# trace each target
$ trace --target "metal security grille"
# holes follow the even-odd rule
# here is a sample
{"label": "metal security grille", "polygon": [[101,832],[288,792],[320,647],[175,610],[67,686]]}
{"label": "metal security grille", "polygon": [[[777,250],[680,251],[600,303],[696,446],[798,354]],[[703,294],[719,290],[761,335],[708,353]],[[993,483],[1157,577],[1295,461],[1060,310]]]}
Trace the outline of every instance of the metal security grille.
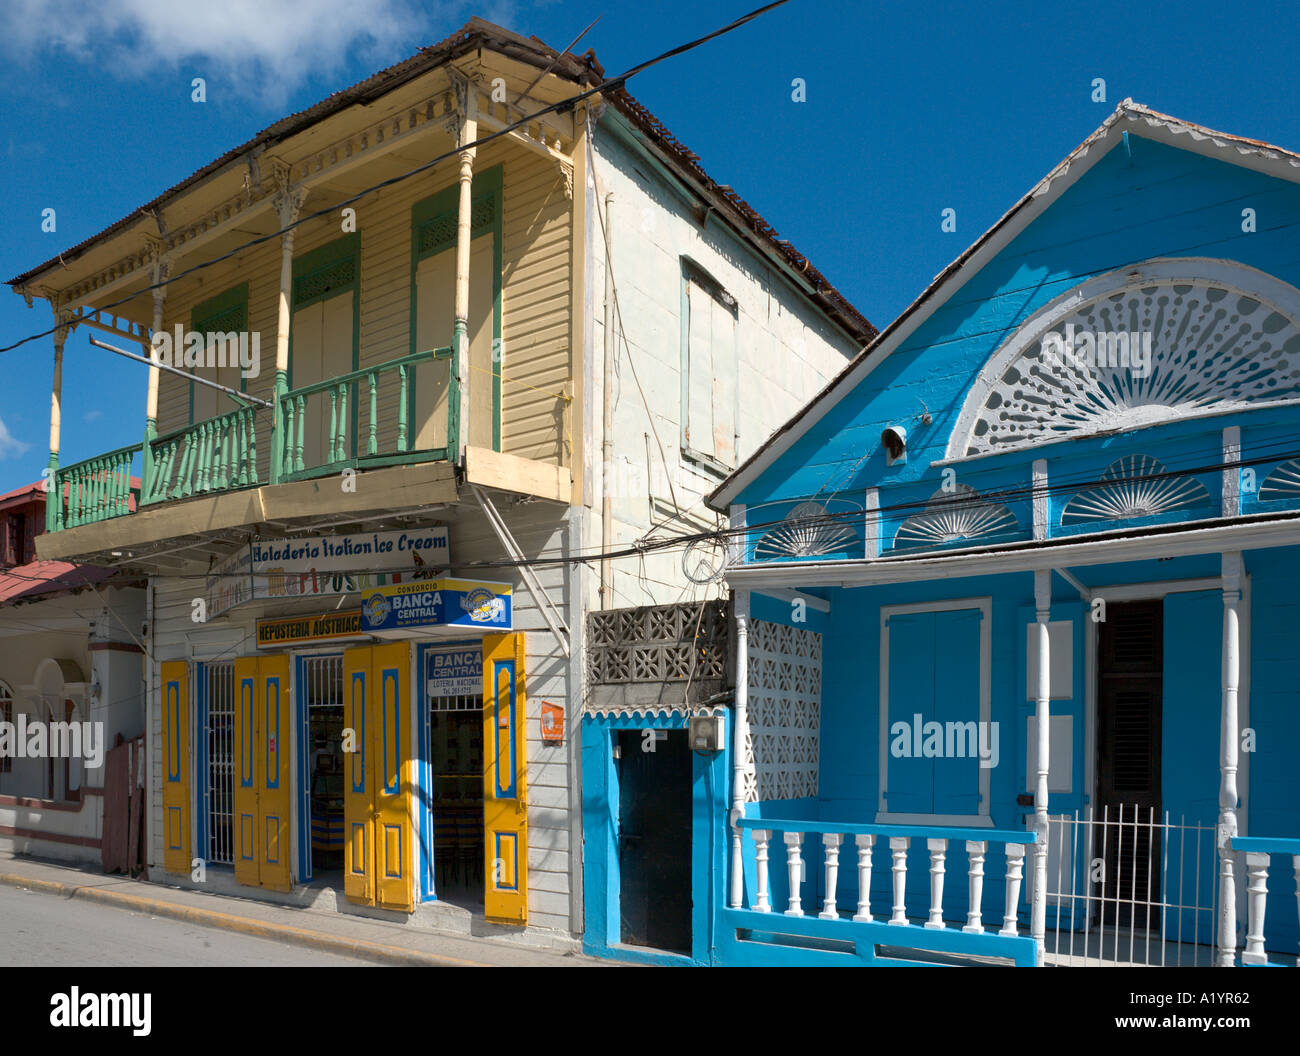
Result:
{"label": "metal security grille", "polygon": [[205,711],[204,732],[207,766],[204,794],[204,805],[207,821],[207,861],[233,865],[233,778],[234,664],[232,660],[204,665],[205,688]]}
{"label": "metal security grille", "polygon": [[308,879],[314,876],[316,868],[330,866],[330,855],[339,855],[342,827],[342,794],[341,759],[335,754],[343,735],[343,672],[344,658],[342,653],[301,657],[297,690],[298,699],[304,702],[302,740],[307,752],[307,783],[311,833],[306,845]]}
{"label": "metal security grille", "polygon": [[430,697],[430,711],[437,712],[476,711],[483,709],[483,699],[481,695],[459,695],[461,696]]}

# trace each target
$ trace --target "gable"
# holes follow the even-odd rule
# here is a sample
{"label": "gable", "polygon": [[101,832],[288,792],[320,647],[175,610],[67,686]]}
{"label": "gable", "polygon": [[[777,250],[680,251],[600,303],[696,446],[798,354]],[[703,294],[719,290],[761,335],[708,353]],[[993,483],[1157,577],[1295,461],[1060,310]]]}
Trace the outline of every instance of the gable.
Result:
{"label": "gable", "polygon": [[[996,421],[1007,434],[1008,411],[1034,425],[1017,438],[1026,452],[1054,434],[1087,436],[1184,420],[1188,405],[1207,415],[1295,398],[1300,354],[1300,269],[1287,234],[1300,217],[1300,188],[1286,179],[1131,133],[1105,153],[893,348],[874,361],[817,413],[821,416],[730,500],[751,505],[782,496],[826,496],[892,484],[940,485],[936,464],[1018,447],[981,440]],[[1114,400],[1116,414],[1084,414],[1084,426],[1053,418],[1053,383],[1023,358],[1053,326],[1063,331],[1072,311],[1082,320],[1115,322],[1114,330],[1152,331],[1155,380]],[[907,431],[907,462],[887,466],[880,433],[890,425]],[[1080,407],[1094,407],[1097,391],[1077,393]],[[1254,209],[1254,230],[1247,230],[1242,209]]]}

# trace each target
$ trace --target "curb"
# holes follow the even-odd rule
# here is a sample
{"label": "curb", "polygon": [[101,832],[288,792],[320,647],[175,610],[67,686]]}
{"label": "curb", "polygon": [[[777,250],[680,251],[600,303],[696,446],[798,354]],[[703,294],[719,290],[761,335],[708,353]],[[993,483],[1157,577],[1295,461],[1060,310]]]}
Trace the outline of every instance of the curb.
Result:
{"label": "curb", "polygon": [[238,916],[218,911],[181,905],[161,900],[91,887],[28,877],[20,874],[0,873],[0,884],[94,902],[256,937],[276,940],[301,947],[342,954],[393,965],[431,967],[488,967],[484,963],[441,955],[429,954],[361,939],[346,939],[307,929]]}

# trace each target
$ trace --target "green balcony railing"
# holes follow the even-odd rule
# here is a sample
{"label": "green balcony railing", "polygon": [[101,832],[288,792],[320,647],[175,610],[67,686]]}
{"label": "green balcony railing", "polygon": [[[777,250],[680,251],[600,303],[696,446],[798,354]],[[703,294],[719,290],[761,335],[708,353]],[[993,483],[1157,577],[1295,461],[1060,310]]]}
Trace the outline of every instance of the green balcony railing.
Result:
{"label": "green balcony railing", "polygon": [[[460,392],[452,366],[451,347],[424,351],[279,394],[270,431],[269,483],[306,479],[354,466],[377,466],[438,460],[457,450],[461,419]],[[52,532],[107,520],[134,512],[138,506],[258,486],[258,407],[245,405],[221,416],[62,468],[51,462],[50,491],[56,498],[47,504],[47,530]]]}
{"label": "green balcony railing", "polygon": [[48,532],[107,520],[133,512],[139,499],[138,478],[133,476],[134,461],[143,451],[139,444],[115,450],[55,471],[51,475],[46,512]]}
{"label": "green balcony railing", "polygon": [[[424,351],[285,392],[279,398],[279,430],[273,439],[272,482],[302,479],[356,465],[374,465],[442,459],[456,446],[459,421],[459,394],[451,364],[451,348]],[[417,370],[436,372],[432,378],[420,378],[420,400],[415,399]]]}
{"label": "green balcony railing", "polygon": [[143,495],[146,504],[247,487],[258,484],[256,425],[256,407],[246,406],[160,437],[150,443],[151,458],[146,466]]}

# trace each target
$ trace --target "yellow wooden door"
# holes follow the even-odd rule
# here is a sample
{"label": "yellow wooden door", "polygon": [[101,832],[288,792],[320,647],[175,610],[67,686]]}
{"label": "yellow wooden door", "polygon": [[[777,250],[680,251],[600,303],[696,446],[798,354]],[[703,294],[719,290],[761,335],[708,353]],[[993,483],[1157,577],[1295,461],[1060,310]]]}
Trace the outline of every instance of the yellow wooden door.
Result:
{"label": "yellow wooden door", "polygon": [[258,819],[258,746],[260,735],[258,728],[258,657],[237,657],[234,662],[235,697],[234,704],[234,752],[235,770],[233,788],[234,871],[238,883],[253,886],[259,886],[259,855],[257,847]]}
{"label": "yellow wooden door", "polygon": [[[290,730],[290,658],[287,654],[258,657],[257,698],[257,719],[258,741],[255,756],[257,768],[257,829],[258,869],[260,886],[288,892],[292,886],[290,867],[291,849]],[[304,839],[310,839],[309,824],[304,827]]]}
{"label": "yellow wooden door", "polygon": [[162,707],[164,848],[164,870],[170,873],[187,874],[191,871],[189,753],[189,666],[187,661],[170,661],[161,663]]}
{"label": "yellow wooden door", "polygon": [[411,800],[413,781],[410,745],[409,645],[403,642],[372,647],[370,716],[372,736],[375,872],[375,894],[377,905],[387,908],[413,912],[413,882]]}
{"label": "yellow wooden door", "polygon": [[527,799],[525,741],[525,637],[523,633],[483,635],[484,729],[485,915],[488,919],[517,924],[527,924]]}
{"label": "yellow wooden door", "polygon": [[344,882],[346,898],[355,903],[370,905],[375,903],[373,831],[373,813],[372,744],[367,716],[372,650],[370,646],[344,650],[344,739],[345,755],[344,806],[345,836]]}

